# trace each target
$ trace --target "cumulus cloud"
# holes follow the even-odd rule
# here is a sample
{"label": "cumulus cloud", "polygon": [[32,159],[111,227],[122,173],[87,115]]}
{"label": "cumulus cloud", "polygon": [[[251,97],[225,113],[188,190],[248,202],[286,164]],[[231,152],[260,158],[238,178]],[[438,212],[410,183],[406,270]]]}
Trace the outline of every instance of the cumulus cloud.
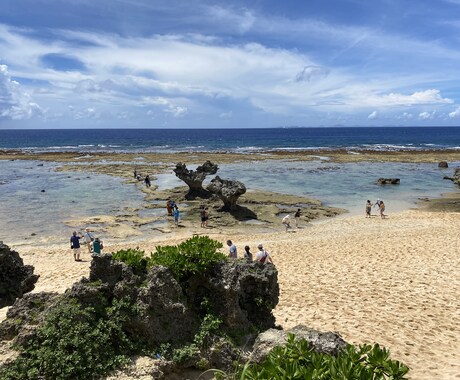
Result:
{"label": "cumulus cloud", "polygon": [[452,99],[442,97],[439,90],[435,89],[431,89],[423,91],[415,92],[410,95],[406,95],[395,93],[391,93],[383,97],[391,103],[401,105],[406,105],[429,104],[450,104],[454,102]]}
{"label": "cumulus cloud", "polygon": [[460,117],[460,106],[458,107],[457,108],[457,109],[452,112],[449,113],[449,117],[451,118],[455,118]]}
{"label": "cumulus cloud", "polygon": [[373,111],[372,113],[368,115],[368,119],[373,120],[377,118],[378,116],[378,115],[377,111]]}
{"label": "cumulus cloud", "polygon": [[18,120],[29,119],[33,117],[42,115],[44,111],[38,104],[32,101],[30,95],[23,90],[17,81],[12,80],[6,65],[0,65],[0,118],[7,119]]}
{"label": "cumulus cloud", "polygon": [[426,120],[434,118],[435,114],[435,111],[431,112],[432,113],[428,112],[424,111],[424,112],[419,113],[418,118],[421,120]]}
{"label": "cumulus cloud", "polygon": [[[183,116],[189,112],[187,107],[176,104],[171,100],[163,97],[144,97],[144,105],[151,105],[160,106],[163,112],[170,114],[174,117],[178,118]],[[150,116],[153,115],[153,111],[150,110],[146,113]]]}
{"label": "cumulus cloud", "polygon": [[414,115],[412,113],[404,112],[403,114],[399,115],[396,116],[396,119],[401,120],[410,120],[414,118]]}

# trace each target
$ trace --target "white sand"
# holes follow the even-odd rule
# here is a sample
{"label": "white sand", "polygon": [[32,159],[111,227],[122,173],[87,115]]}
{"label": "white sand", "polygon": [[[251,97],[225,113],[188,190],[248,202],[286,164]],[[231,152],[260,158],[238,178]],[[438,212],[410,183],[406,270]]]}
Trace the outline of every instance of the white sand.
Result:
{"label": "white sand", "polygon": [[[347,341],[354,344],[377,342],[391,350],[392,358],[404,361],[411,369],[409,378],[419,380],[460,379],[460,213],[431,213],[419,211],[407,211],[399,214],[390,215],[388,219],[356,217],[337,218],[286,233],[251,235],[238,234],[224,235],[208,230],[210,236],[223,242],[231,238],[242,253],[244,245],[249,244],[255,253],[257,242],[262,241],[271,253],[279,273],[280,301],[275,311],[277,322],[286,328],[301,324],[324,331],[337,331]],[[89,272],[90,254],[85,253],[86,262],[74,262],[66,242],[60,245],[43,248],[22,247],[18,250],[26,263],[35,265],[35,272],[41,276],[34,291],[63,291]],[[140,247],[150,253],[156,244],[175,244],[179,240],[190,237],[192,232],[204,232],[191,226],[181,229],[181,236],[162,236],[160,240],[142,242]],[[124,245],[111,246],[106,242],[106,252],[119,249]],[[0,320],[4,315],[7,309],[1,309]]]}

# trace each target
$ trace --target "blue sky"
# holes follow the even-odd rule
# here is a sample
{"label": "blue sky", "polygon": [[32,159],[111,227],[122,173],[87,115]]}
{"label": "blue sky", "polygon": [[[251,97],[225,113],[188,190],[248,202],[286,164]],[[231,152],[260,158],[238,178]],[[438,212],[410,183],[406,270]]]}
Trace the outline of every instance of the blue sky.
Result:
{"label": "blue sky", "polygon": [[460,0],[378,0],[242,1],[68,0],[2,0],[0,11],[0,128],[232,128],[298,126],[459,126],[460,120]]}

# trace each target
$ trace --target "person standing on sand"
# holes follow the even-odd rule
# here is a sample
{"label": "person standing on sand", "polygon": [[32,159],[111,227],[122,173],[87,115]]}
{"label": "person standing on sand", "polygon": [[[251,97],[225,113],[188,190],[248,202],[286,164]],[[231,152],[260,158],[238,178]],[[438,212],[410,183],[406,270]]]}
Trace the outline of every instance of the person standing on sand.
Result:
{"label": "person standing on sand", "polygon": [[258,247],[259,251],[256,253],[256,257],[255,261],[265,264],[268,262],[269,262],[272,264],[274,264],[268,251],[264,249],[263,244],[259,242]]}
{"label": "person standing on sand", "polygon": [[299,228],[299,222],[301,214],[301,210],[299,207],[295,214],[295,222],[296,228]]}
{"label": "person standing on sand", "polygon": [[379,209],[380,211],[380,215],[383,220],[386,216],[384,213],[385,209],[385,205],[383,201],[380,201]]}
{"label": "person standing on sand", "polygon": [[229,247],[229,256],[227,257],[235,258],[236,260],[237,256],[237,249],[235,245],[233,244],[231,240],[227,240],[227,242],[226,242]]}
{"label": "person standing on sand", "polygon": [[282,219],[282,223],[285,227],[285,231],[287,232],[290,227],[290,215],[288,214]]}
{"label": "person standing on sand", "polygon": [[91,253],[93,249],[93,247],[92,247],[94,239],[94,235],[92,233],[89,228],[85,228],[85,232],[83,236],[84,236],[85,242],[87,244],[88,252]]}
{"label": "person standing on sand", "polygon": [[151,185],[151,184],[150,180],[149,175],[146,175],[145,179],[144,180],[146,186],[148,189]]}
{"label": "person standing on sand", "polygon": [[103,243],[99,238],[95,238],[94,242],[93,243],[93,254],[96,255],[100,255],[103,248]]}
{"label": "person standing on sand", "polygon": [[179,207],[175,206],[174,213],[174,221],[176,226],[178,226],[179,222],[179,217],[180,213],[178,208]]}
{"label": "person standing on sand", "polygon": [[173,214],[173,209],[171,205],[172,201],[169,199],[168,201],[167,199],[166,206],[168,214],[168,216],[172,216]]}
{"label": "person standing on sand", "polygon": [[200,206],[200,212],[199,210],[200,215],[201,225],[202,228],[205,227],[205,208],[202,204],[202,206]]}
{"label": "person standing on sand", "polygon": [[82,236],[77,236],[77,232],[75,231],[74,231],[70,239],[71,246],[70,247],[73,253],[74,259],[76,261],[82,261],[80,258],[80,240]]}
{"label": "person standing on sand", "polygon": [[204,227],[207,228],[208,224],[209,216],[209,211],[208,207],[205,207],[204,212],[204,219],[205,219],[204,223]]}
{"label": "person standing on sand", "polygon": [[370,200],[367,200],[366,206],[365,208],[366,218],[370,218],[371,216],[372,204]]}

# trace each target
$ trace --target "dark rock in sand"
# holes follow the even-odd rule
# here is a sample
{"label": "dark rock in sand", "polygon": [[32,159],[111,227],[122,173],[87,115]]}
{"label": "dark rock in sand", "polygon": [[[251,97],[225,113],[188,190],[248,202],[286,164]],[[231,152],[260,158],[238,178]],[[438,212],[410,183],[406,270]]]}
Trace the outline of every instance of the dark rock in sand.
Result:
{"label": "dark rock in sand", "polygon": [[38,275],[33,275],[34,267],[30,265],[25,265],[17,252],[12,250],[6,245],[0,242],[0,308],[7,306],[12,305],[17,298],[21,298],[24,294],[33,290],[39,277]]}
{"label": "dark rock in sand", "polygon": [[440,163],[439,161],[438,167],[441,168],[448,168],[448,163],[445,161],[441,161]]}
{"label": "dark rock in sand", "polygon": [[379,178],[377,181],[378,184],[400,184],[400,179],[398,178]]}
{"label": "dark rock in sand", "polygon": [[57,293],[48,293],[43,292],[39,293],[31,293],[27,294],[22,298],[18,298],[10,308],[7,313],[7,319],[0,324],[0,340],[8,341],[14,339],[16,344],[21,344],[27,341],[34,333],[38,325],[43,319],[45,314],[44,312],[50,308],[59,297]]}
{"label": "dark rock in sand", "polygon": [[257,363],[261,363],[267,356],[274,347],[284,345],[287,341],[288,333],[293,333],[297,339],[304,339],[309,342],[314,351],[321,353],[337,356],[347,345],[340,335],[332,332],[321,332],[302,325],[299,325],[289,330],[282,330],[270,329],[258,335],[254,344],[253,351],[251,355],[250,360]]}
{"label": "dark rock in sand", "polygon": [[177,163],[174,171],[176,176],[183,181],[189,186],[189,191],[185,197],[188,199],[193,199],[197,197],[207,198],[211,195],[208,191],[203,188],[202,184],[206,176],[215,174],[218,170],[218,165],[214,164],[208,160],[202,166],[198,166],[196,170],[191,170],[187,169],[186,165],[182,163]]}
{"label": "dark rock in sand", "polygon": [[222,210],[231,211],[236,209],[236,203],[238,199],[242,194],[246,193],[246,188],[244,184],[239,181],[222,179],[217,175],[210,183],[207,187],[207,190],[217,195],[221,199],[224,204]]}

